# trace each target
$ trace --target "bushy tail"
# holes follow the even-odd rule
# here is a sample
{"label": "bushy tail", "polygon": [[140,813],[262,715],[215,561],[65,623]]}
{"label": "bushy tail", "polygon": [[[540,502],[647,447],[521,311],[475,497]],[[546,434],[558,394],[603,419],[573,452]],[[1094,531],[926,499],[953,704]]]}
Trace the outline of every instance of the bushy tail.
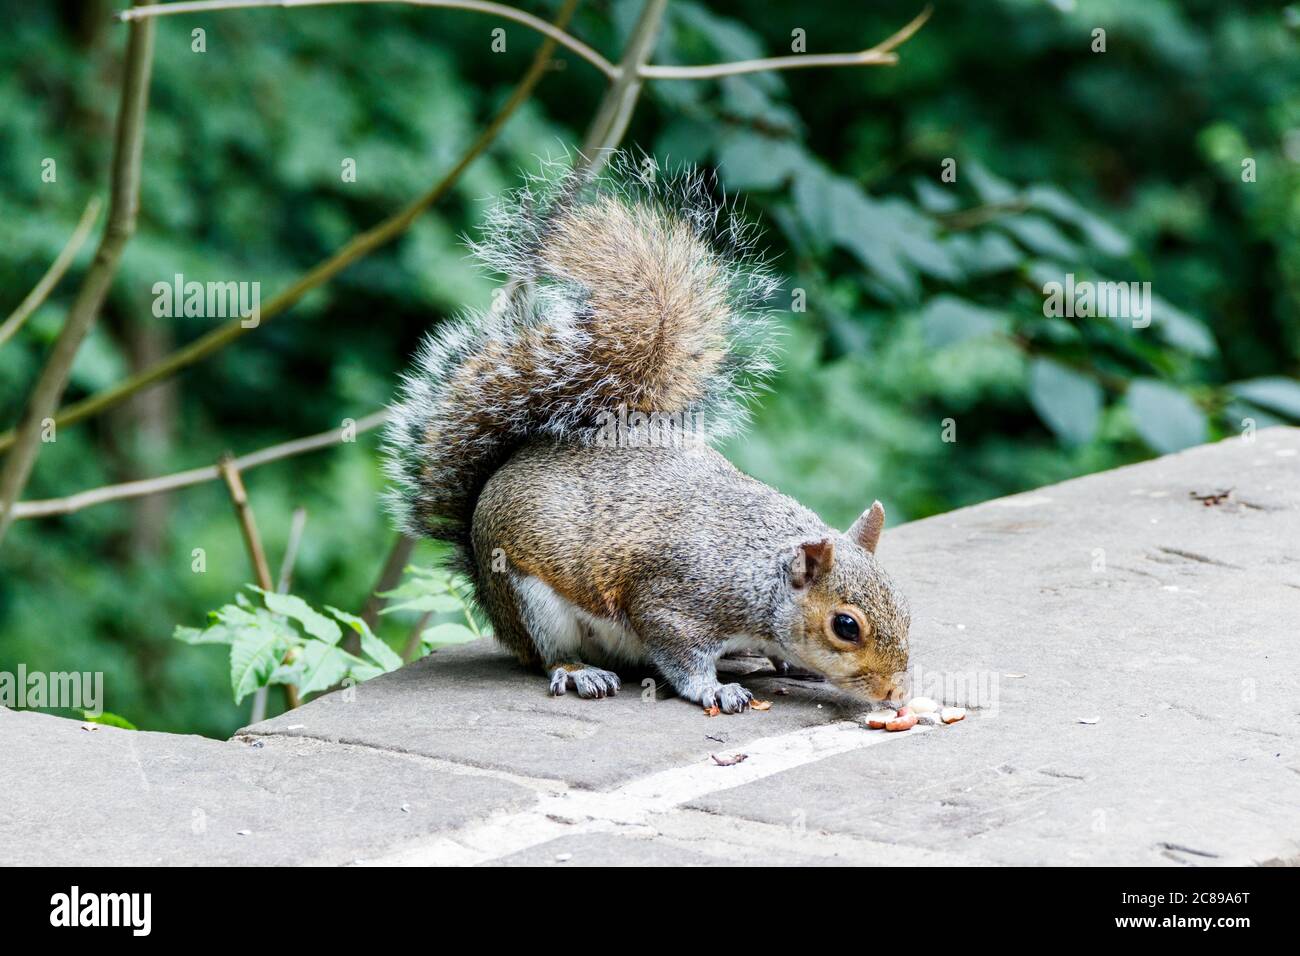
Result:
{"label": "bushy tail", "polygon": [[604,413],[686,414],[701,425],[706,440],[717,440],[743,425],[747,400],[771,368],[765,304],[777,287],[772,274],[752,251],[750,232],[731,205],[714,199],[712,177],[690,168],[669,176],[622,156],[593,181],[567,170],[548,173],[498,204],[489,217],[485,238],[473,247],[480,261],[507,278],[506,292],[489,312],[466,314],[435,329],[422,346],[413,369],[404,377],[385,437],[391,507],[405,532],[448,540],[468,553],[470,521],[482,486],[520,443],[536,435],[591,442]]}

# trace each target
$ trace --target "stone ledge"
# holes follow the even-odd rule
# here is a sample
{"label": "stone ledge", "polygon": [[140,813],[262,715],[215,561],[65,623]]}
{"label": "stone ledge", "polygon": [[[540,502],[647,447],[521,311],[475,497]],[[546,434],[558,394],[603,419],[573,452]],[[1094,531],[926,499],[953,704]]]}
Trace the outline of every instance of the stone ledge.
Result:
{"label": "stone ledge", "polygon": [[[632,863],[781,862],[961,862],[1203,865],[1284,862],[1300,855],[1300,429],[1269,429],[1250,443],[1235,439],[938,516],[886,532],[881,555],[913,600],[913,657],[923,686],[930,674],[948,678],[947,695],[981,707],[963,725],[888,737],[836,723],[846,712],[826,686],[778,679],[756,662],[744,681],[775,704],[770,712],[710,719],[680,700],[642,700],[635,679],[617,700],[548,699],[543,682],[485,643],[450,650],[355,688],[355,700],[336,693],[246,730],[246,742],[80,728],[75,722],[0,710],[0,749],[21,771],[0,778],[0,863],[502,862]],[[714,767],[710,752],[754,751],[738,767]]]}

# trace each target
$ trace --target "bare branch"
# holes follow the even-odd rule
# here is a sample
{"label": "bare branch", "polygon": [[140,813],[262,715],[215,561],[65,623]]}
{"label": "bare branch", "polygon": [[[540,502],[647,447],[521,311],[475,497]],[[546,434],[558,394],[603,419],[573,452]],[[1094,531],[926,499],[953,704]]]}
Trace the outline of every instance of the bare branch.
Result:
{"label": "bare branch", "polygon": [[424,612],[409,632],[402,651],[401,656],[405,663],[410,663],[418,658],[421,645],[422,633],[428,625],[433,616],[433,612]]}
{"label": "bare branch", "polygon": [[235,465],[233,457],[226,456],[219,460],[217,468],[229,491],[254,570],[258,585],[266,591],[275,591],[275,586],[254,517],[248,503],[247,493],[238,469]]}
{"label": "bare branch", "polygon": [[[139,480],[93,489],[62,498],[25,501],[14,506],[12,514],[15,520],[70,514],[98,504],[161,493],[218,479],[222,474],[217,466],[209,466],[149,479]],[[357,420],[351,428],[339,428],[264,448],[233,460],[233,465],[242,472],[261,465],[341,443],[350,436],[374,429],[387,420],[387,410],[381,410]]]}
{"label": "bare branch", "polygon": [[[301,539],[305,526],[307,515],[306,508],[299,507],[294,510],[286,549],[279,572],[276,589],[278,593],[288,593]],[[268,687],[263,685],[255,691],[249,719],[249,725],[259,723],[266,718]]]}
{"label": "bare branch", "polygon": [[291,586],[292,576],[307,518],[307,512],[305,508],[300,506],[295,509],[292,515],[289,536],[277,579],[276,590],[280,593],[288,593]]}
{"label": "bare branch", "polygon": [[46,272],[27,296],[0,327],[0,347],[15,334],[30,315],[36,311],[61,280],[89,235],[102,205],[100,198],[94,195],[87,204],[77,225],[64,247]]}
{"label": "bare branch", "polygon": [[132,21],[161,16],[258,8],[278,8],[395,2],[424,7],[459,9],[498,16],[524,25],[544,35],[595,66],[610,79],[617,77],[617,68],[607,59],[591,47],[555,25],[519,9],[486,0],[192,0],[194,1],[141,6],[118,13],[118,20]]}
{"label": "bare branch", "polygon": [[[268,563],[255,520],[239,470],[230,456],[224,456],[218,463],[217,467],[228,488],[257,579],[259,587],[268,592],[275,590]],[[284,684],[284,690],[288,709],[296,709],[301,703],[297,687],[292,684]],[[289,655],[285,654],[284,663],[289,663]]]}
{"label": "bare branch", "polygon": [[13,448],[0,469],[0,543],[12,521],[12,507],[22,493],[39,454],[44,424],[56,411],[80,346],[96,319],[115,276],[122,251],[134,231],[138,207],[144,129],[153,56],[154,24],[147,20],[130,28],[116,129],[108,220],[94,259],[85,276],[50,355],[29,397],[27,408],[14,436]]}
{"label": "bare branch", "polygon": [[377,627],[380,614],[389,601],[380,594],[394,588],[399,584],[404,570],[408,563],[415,547],[415,540],[405,535],[399,535],[390,552],[363,609],[361,616],[372,629]]}
{"label": "bare branch", "polygon": [[898,56],[893,51],[919,30],[929,18],[933,7],[927,6],[918,16],[890,37],[873,47],[856,53],[834,54],[802,54],[697,66],[647,65],[639,68],[639,76],[645,79],[695,80],[778,70],[824,67],[850,66],[892,65],[898,62]]}
{"label": "bare branch", "polygon": [[646,0],[618,68],[619,74],[609,86],[585,135],[580,155],[580,162],[590,175],[596,173],[607,159],[609,153],[620,143],[638,103],[643,84],[640,71],[653,50],[660,27],[667,0]]}
{"label": "bare branch", "polygon": [[[546,72],[556,44],[548,39],[537,51],[529,69],[510,97],[455,166],[425,194],[391,217],[353,238],[335,254],[318,264],[265,304],[260,311],[259,329],[270,319],[286,311],[310,291],[329,281],[354,262],[402,234],[421,214],[447,194],[468,166],[489,147],[511,116],[527,99]],[[63,408],[54,419],[58,427],[77,423],[117,405],[133,394],[173,375],[218,351],[252,330],[245,327],[243,319],[236,318],[113,386]],[[560,27],[567,23],[576,5],[576,0],[567,0],[554,22]],[[0,453],[12,446],[16,439],[15,432],[0,433]]]}

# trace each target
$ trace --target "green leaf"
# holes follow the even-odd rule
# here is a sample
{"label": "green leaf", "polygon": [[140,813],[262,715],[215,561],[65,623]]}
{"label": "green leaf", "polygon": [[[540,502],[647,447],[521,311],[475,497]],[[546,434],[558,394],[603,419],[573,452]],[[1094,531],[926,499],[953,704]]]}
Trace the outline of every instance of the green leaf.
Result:
{"label": "green leaf", "polygon": [[312,640],[307,642],[303,647],[299,661],[294,663],[301,663],[302,673],[298,686],[300,694],[306,694],[326,689],[338,683],[347,676],[352,665],[365,663],[334,644],[321,641]]}
{"label": "green leaf", "polygon": [[806,162],[802,149],[791,141],[749,133],[736,133],[726,137],[719,146],[718,157],[719,170],[729,188],[748,191],[771,190],[779,188]]}
{"label": "green leaf", "polygon": [[257,625],[240,629],[231,645],[231,684],[235,702],[239,704],[250,693],[267,684],[289,645],[282,629],[259,621]]}
{"label": "green leaf", "polygon": [[1072,445],[1087,444],[1095,434],[1102,405],[1102,390],[1095,381],[1052,360],[1040,357],[1033,360],[1030,367],[1029,396],[1034,409],[1060,440]]}
{"label": "green leaf", "polygon": [[360,683],[381,675],[387,671],[383,668],[365,661],[362,661],[351,666],[348,676]]}
{"label": "green leaf", "polygon": [[136,726],[121,716],[107,711],[97,715],[93,715],[86,711],[82,711],[82,719],[87,722],[129,730],[139,730]]}
{"label": "green leaf", "polygon": [[235,630],[244,627],[256,626],[260,620],[258,610],[264,615],[265,611],[261,609],[246,608],[236,605],[225,605],[209,614],[211,620],[220,622]]}
{"label": "green leaf", "polygon": [[[670,122],[660,134],[655,143],[654,155],[660,157],[665,164],[671,166],[681,163],[690,164],[698,164],[704,162],[707,158],[712,137],[712,129],[706,124],[697,120],[679,116]],[[667,86],[662,84],[658,89],[662,92]],[[677,84],[684,87],[689,84]]]}
{"label": "green leaf", "polygon": [[994,174],[981,163],[971,158],[959,164],[958,178],[965,176],[968,182],[972,185],[982,202],[989,204],[1005,203],[1016,199],[1016,190],[1012,185]]}
{"label": "green leaf", "polygon": [[916,193],[918,202],[927,212],[936,213],[952,212],[959,208],[960,203],[955,193],[955,187],[951,184],[937,185],[929,179],[919,177],[913,180],[913,187]]}
{"label": "green leaf", "polygon": [[404,599],[418,597],[433,593],[446,593],[449,589],[449,582],[444,578],[439,578],[420,576],[414,576],[404,581],[396,588],[382,592],[378,592],[379,596],[392,600]]}
{"label": "green leaf", "polygon": [[960,281],[963,277],[957,258],[947,245],[938,241],[931,236],[924,220],[914,219],[909,211],[901,219],[896,235],[897,246],[906,259],[928,276],[952,283]]}
{"label": "green leaf", "polygon": [[403,660],[385,642],[374,634],[366,622],[361,618],[328,605],[326,610],[359,634],[362,651],[373,660],[385,671],[391,671],[402,666]]}
{"label": "green leaf", "polygon": [[998,225],[1010,233],[1026,248],[1037,254],[1075,262],[1081,256],[1078,247],[1047,219],[1034,215],[1016,215],[999,220]]}
{"label": "green leaf", "polygon": [[300,622],[308,634],[328,644],[337,643],[342,633],[337,623],[314,609],[305,600],[290,594],[280,594],[255,587],[253,589],[262,595],[268,609],[275,613],[289,617]]}
{"label": "green leaf", "polygon": [[1025,258],[1023,251],[1001,232],[986,230],[975,235],[957,234],[946,239],[947,250],[954,256],[960,269],[967,274],[981,276],[1017,268]]}
{"label": "green leaf", "polygon": [[1281,414],[1295,421],[1300,421],[1300,382],[1281,376],[1273,376],[1242,381],[1229,385],[1229,390],[1236,395],[1254,404]]}
{"label": "green leaf", "polygon": [[268,684],[283,685],[289,684],[298,685],[302,682],[303,667],[300,654],[298,659],[290,663],[281,663],[275,668],[267,682]]}
{"label": "green leaf", "polygon": [[426,595],[386,607],[379,613],[386,614],[402,611],[435,612],[448,612],[460,610],[464,605],[460,599],[452,594],[428,594]]}
{"label": "green leaf", "polygon": [[1197,357],[1214,357],[1218,352],[1218,346],[1211,333],[1202,322],[1183,312],[1157,296],[1150,296],[1151,323],[1167,342]]}
{"label": "green leaf", "polygon": [[1132,250],[1128,238],[1104,220],[1092,213],[1066,193],[1053,187],[1037,185],[1026,190],[1026,197],[1032,206],[1078,227],[1092,246],[1107,255],[1118,258],[1128,256]]}
{"label": "green leaf", "polygon": [[1233,429],[1245,429],[1248,419],[1253,420],[1255,427],[1259,429],[1287,425],[1289,421],[1263,408],[1247,402],[1238,400],[1230,400],[1225,405],[1223,409],[1224,418]]}
{"label": "green leaf", "polygon": [[1207,425],[1204,414],[1189,397],[1179,390],[1162,382],[1149,379],[1137,379],[1130,385],[1126,400],[1135,428],[1148,445],[1162,453],[1169,453],[1203,443],[1206,439]]}
{"label": "green leaf", "polygon": [[178,626],[174,629],[173,638],[192,645],[207,644],[231,644],[235,638],[235,631],[223,624],[214,624],[204,629],[182,626]]}
{"label": "green leaf", "polygon": [[427,566],[421,565],[409,565],[404,568],[404,572],[413,576],[437,580],[445,584],[449,582],[453,576],[453,573],[442,567]]}
{"label": "green leaf", "polygon": [[1007,322],[1002,314],[973,304],[952,295],[940,295],[930,300],[920,314],[920,321],[927,348],[938,349],[955,345],[973,338],[984,336],[1003,329]]}
{"label": "green leaf", "polygon": [[424,644],[431,646],[441,646],[464,643],[474,640],[479,636],[464,624],[453,622],[447,622],[432,626],[422,632],[421,639]]}

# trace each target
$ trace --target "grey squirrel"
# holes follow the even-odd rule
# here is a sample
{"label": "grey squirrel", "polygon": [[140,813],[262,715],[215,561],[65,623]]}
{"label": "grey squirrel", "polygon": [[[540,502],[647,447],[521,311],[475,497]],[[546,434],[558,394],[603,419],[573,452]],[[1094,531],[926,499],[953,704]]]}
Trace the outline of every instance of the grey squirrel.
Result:
{"label": "grey squirrel", "polygon": [[844,533],[831,529],[801,504],[735,469],[711,444],[744,425],[747,402],[772,367],[766,304],[778,285],[753,248],[752,233],[731,204],[716,202],[711,177],[691,168],[669,176],[623,156],[594,178],[569,170],[537,179],[495,206],[475,251],[482,262],[509,278],[509,290],[492,310],[444,323],[428,336],[394,403],[384,442],[392,508],[405,532],[449,541],[497,638],[525,664],[548,675],[551,693],[601,698],[620,690],[612,667],[650,663],[687,700],[731,714],[747,709],[753,694],[740,684],[719,682],[715,662],[724,654],[747,649],[814,671],[860,698],[897,705],[908,660],[909,608],[875,557],[885,518],[878,500]]}

